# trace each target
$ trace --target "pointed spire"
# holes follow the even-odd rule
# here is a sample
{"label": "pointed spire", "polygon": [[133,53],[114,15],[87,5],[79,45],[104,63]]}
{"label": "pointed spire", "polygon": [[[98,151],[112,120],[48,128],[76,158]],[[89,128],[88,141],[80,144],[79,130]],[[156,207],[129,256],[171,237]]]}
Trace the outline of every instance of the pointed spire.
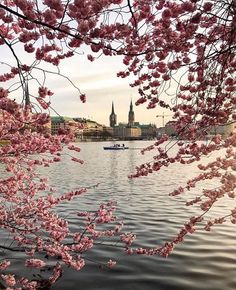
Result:
{"label": "pointed spire", "polygon": [[132,98],[131,97],[130,108],[131,113],[133,110]]}
{"label": "pointed spire", "polygon": [[110,113],[114,114],[114,104],[112,100],[112,112]]}
{"label": "pointed spire", "polygon": [[114,104],[112,101],[112,111],[110,115],[110,119],[109,117],[110,121],[110,127],[112,127],[116,126],[117,121],[117,117],[114,111]]}
{"label": "pointed spire", "polygon": [[134,126],[134,120],[135,120],[133,108],[132,99],[131,100],[130,105],[130,109],[128,115],[128,127],[130,127]]}

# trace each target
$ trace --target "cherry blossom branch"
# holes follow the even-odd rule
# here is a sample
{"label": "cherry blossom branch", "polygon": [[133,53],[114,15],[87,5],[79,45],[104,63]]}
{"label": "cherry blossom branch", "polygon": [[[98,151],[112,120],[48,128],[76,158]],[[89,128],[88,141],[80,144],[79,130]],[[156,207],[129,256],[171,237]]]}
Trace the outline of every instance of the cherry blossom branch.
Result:
{"label": "cherry blossom branch", "polygon": [[[43,22],[39,20],[34,19],[30,19],[26,16],[18,12],[13,10],[8,7],[1,4],[0,3],[0,8],[1,8],[18,17],[31,22],[37,25],[42,25],[40,26],[46,27],[52,30],[57,31],[64,34],[69,36],[73,38],[73,39],[77,39],[83,41],[84,41],[84,38],[79,34],[78,33],[74,34],[59,27],[53,26],[45,22]],[[110,45],[103,45],[104,47],[105,48],[111,51],[119,53],[119,54],[133,56],[144,55],[150,52],[156,52],[160,50],[158,49],[147,49],[147,50],[143,52],[131,53],[127,53],[124,51],[122,51],[122,52],[116,49],[111,47]],[[90,40],[89,43],[95,45],[95,46],[99,46],[101,44]]]}

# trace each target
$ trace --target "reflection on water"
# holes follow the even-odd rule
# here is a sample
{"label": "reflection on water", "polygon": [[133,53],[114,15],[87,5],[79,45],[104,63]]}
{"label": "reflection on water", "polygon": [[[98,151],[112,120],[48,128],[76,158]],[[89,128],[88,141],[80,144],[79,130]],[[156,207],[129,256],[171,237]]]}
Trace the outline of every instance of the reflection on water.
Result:
{"label": "reflection on water", "polygon": [[[193,167],[175,166],[167,168],[149,177],[130,180],[127,177],[142,160],[151,160],[152,152],[143,157],[138,150],[103,151],[104,143],[79,143],[81,150],[81,158],[87,161],[82,166],[75,163],[68,163],[70,157],[65,155],[63,163],[50,167],[46,173],[51,177],[51,183],[61,192],[77,187],[90,186],[99,183],[98,187],[89,189],[89,193],[70,204],[64,204],[59,207],[60,214],[68,216],[76,211],[94,208],[99,203],[112,199],[118,202],[117,215],[125,220],[125,230],[135,232],[137,236],[136,246],[157,246],[174,236],[184,222],[195,213],[196,209],[184,207],[185,201],[183,197],[173,198],[168,198],[168,192],[182,184],[197,171]],[[210,233],[200,230],[195,234],[187,237],[185,243],[178,246],[169,258],[136,256],[128,256],[118,248],[105,246],[94,248],[90,255],[92,259],[103,262],[111,258],[117,260],[117,265],[113,270],[101,269],[97,263],[88,262],[86,267],[79,272],[66,268],[63,277],[52,289],[115,290],[214,290],[231,290],[236,289],[236,278],[235,273],[236,267],[235,258],[236,250],[235,227],[229,223],[214,228],[214,232]],[[142,148],[151,142],[136,141],[126,144],[132,148]],[[228,208],[229,204],[227,201],[218,211],[222,211]],[[71,216],[70,220],[73,228],[78,226]],[[196,187],[195,194],[200,189]]]}

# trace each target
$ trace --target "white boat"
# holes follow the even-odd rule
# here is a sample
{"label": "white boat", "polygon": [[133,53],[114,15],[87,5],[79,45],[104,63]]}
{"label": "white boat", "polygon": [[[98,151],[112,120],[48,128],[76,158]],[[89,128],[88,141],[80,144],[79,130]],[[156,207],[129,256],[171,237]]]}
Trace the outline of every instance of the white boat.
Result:
{"label": "white boat", "polygon": [[122,145],[118,144],[115,144],[111,146],[104,146],[103,149],[106,150],[122,150],[129,149],[129,147],[126,147],[123,143]]}

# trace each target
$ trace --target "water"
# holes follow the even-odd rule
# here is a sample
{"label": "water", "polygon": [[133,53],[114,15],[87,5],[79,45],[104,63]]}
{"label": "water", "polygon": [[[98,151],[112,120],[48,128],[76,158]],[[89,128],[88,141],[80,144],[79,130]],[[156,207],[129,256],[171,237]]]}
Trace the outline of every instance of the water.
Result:
{"label": "water", "polygon": [[[91,188],[85,196],[79,198],[72,203],[61,205],[58,211],[63,216],[67,216],[71,223],[72,229],[76,230],[78,224],[72,215],[77,211],[95,208],[99,203],[110,200],[118,201],[117,215],[125,221],[125,231],[132,231],[138,236],[134,246],[155,247],[172,238],[188,218],[197,212],[197,208],[185,207],[185,196],[173,198],[168,197],[168,193],[177,186],[184,184],[196,171],[195,167],[175,166],[167,168],[148,177],[130,180],[126,177],[134,171],[135,166],[146,160],[151,160],[152,153],[142,156],[138,150],[104,151],[102,147],[112,144],[108,142],[103,143],[78,143],[81,149],[80,157],[86,161],[84,165],[69,162],[70,157],[65,154],[63,163],[54,165],[48,169],[47,174],[51,179],[51,183],[62,193],[69,189],[91,186],[99,183],[98,187]],[[63,277],[54,285],[52,289],[99,290],[216,290],[232,290],[236,288],[236,262],[235,258],[236,251],[235,226],[229,223],[215,227],[211,233],[205,232],[200,228],[195,234],[187,237],[184,243],[176,247],[173,254],[166,259],[161,257],[130,256],[126,255],[122,249],[114,246],[103,246],[95,247],[88,256],[92,261],[86,261],[86,266],[79,272],[65,268]],[[133,148],[140,148],[151,144],[151,142],[133,141],[125,144]],[[117,260],[117,265],[112,269],[101,268],[100,264],[111,259]],[[232,207],[232,201],[225,201],[216,211],[224,213]],[[204,184],[194,190],[192,194],[197,193]]]}

